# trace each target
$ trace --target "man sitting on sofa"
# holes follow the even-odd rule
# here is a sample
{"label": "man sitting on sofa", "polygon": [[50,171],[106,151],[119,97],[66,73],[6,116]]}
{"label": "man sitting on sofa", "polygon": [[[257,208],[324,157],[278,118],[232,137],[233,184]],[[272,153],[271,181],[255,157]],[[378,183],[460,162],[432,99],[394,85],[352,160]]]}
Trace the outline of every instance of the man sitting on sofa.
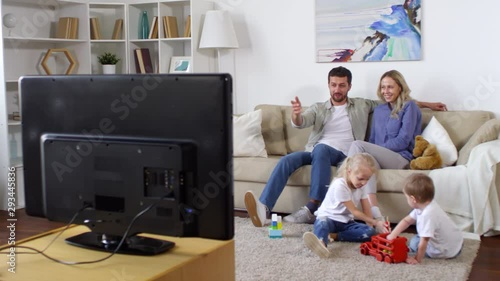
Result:
{"label": "man sitting on sofa", "polygon": [[[330,99],[324,102],[314,104],[303,112],[300,101],[297,96],[291,103],[293,108],[291,118],[292,125],[297,128],[313,127],[304,151],[291,153],[281,158],[271,175],[258,201],[252,191],[246,192],[244,200],[246,208],[254,226],[259,227],[264,226],[269,213],[273,208],[285,186],[290,175],[301,166],[312,165],[311,174],[311,183],[308,203],[293,214],[284,217],[284,221],[294,223],[314,223],[315,219],[314,213],[324,198],[331,180],[331,166],[339,164],[345,159],[351,143],[355,140],[365,140],[369,115],[380,102],[362,98],[347,98],[348,93],[351,88],[352,75],[350,71],[343,67],[335,67],[328,73],[328,85],[330,93]],[[442,111],[446,110],[446,105],[439,103],[416,102],[419,106]],[[372,212],[381,216],[377,206],[373,206]]]}

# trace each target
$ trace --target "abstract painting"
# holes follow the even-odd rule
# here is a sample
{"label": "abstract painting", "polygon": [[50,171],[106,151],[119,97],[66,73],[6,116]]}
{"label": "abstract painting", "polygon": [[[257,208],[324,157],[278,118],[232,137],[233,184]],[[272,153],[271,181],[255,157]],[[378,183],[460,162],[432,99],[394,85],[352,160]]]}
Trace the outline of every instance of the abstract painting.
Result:
{"label": "abstract painting", "polygon": [[316,28],[316,62],[383,61],[408,61],[421,59],[421,36],[422,14],[421,0],[316,0],[315,12]]}

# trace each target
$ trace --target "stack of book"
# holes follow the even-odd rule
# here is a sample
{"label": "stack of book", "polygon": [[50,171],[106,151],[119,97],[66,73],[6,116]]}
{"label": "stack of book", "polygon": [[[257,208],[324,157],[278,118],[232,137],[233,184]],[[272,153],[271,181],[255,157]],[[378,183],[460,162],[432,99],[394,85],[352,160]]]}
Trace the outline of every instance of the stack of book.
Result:
{"label": "stack of book", "polygon": [[179,37],[177,22],[177,18],[174,16],[163,16],[163,23],[164,37],[167,38],[175,38]]}
{"label": "stack of book", "polygon": [[78,39],[78,25],[79,19],[75,17],[61,17],[58,22],[56,36],[56,38],[65,39]]}
{"label": "stack of book", "polygon": [[141,74],[150,73],[154,73],[154,71],[151,59],[150,53],[148,48],[138,48],[134,50],[134,56],[136,69],[136,73]]}

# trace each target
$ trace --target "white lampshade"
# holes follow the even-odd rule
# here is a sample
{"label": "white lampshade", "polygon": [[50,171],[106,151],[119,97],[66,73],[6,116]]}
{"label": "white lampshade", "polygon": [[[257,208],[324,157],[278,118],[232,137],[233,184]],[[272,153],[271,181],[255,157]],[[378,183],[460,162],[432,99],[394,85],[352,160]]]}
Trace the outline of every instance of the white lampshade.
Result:
{"label": "white lampshade", "polygon": [[237,39],[231,19],[227,11],[217,10],[212,11],[208,11],[206,14],[202,34],[200,41],[199,48],[212,48],[216,49],[231,48],[237,48],[239,47]]}

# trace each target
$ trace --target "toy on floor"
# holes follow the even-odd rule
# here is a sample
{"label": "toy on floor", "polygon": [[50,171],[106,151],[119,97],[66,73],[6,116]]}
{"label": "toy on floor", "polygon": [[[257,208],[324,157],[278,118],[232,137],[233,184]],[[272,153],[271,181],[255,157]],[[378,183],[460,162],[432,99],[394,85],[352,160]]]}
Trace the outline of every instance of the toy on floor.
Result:
{"label": "toy on floor", "polygon": [[282,217],[277,215],[278,214],[272,214],[272,222],[270,227],[269,228],[269,237],[272,238],[282,238]]}
{"label": "toy on floor", "polygon": [[360,244],[360,250],[361,254],[366,255],[371,255],[375,257],[378,261],[384,261],[387,263],[398,263],[405,262],[407,258],[408,254],[407,239],[399,236],[392,240],[386,240],[388,233],[385,233],[372,236],[371,241]]}

